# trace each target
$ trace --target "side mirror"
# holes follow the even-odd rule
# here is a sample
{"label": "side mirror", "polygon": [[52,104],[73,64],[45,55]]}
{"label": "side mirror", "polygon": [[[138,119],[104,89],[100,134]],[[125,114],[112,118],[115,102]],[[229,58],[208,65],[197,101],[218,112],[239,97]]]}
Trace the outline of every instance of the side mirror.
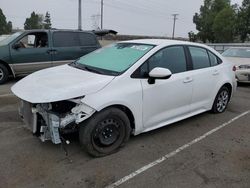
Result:
{"label": "side mirror", "polygon": [[155,68],[149,72],[149,76],[148,83],[150,84],[154,84],[156,79],[167,79],[171,77],[172,76],[172,72],[169,69],[157,67]]}
{"label": "side mirror", "polygon": [[17,50],[18,49],[22,47],[23,46],[19,43],[15,43],[13,46],[13,48]]}

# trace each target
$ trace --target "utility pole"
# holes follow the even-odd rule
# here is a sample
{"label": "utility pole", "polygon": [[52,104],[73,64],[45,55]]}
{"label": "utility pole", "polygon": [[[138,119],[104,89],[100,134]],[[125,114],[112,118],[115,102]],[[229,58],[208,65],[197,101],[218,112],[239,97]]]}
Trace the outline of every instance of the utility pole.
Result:
{"label": "utility pole", "polygon": [[176,21],[178,18],[176,17],[180,14],[172,14],[174,22],[173,24],[173,28],[172,39],[174,39],[175,31],[175,25]]}
{"label": "utility pole", "polygon": [[104,3],[103,5],[103,0],[101,0],[101,29],[103,29],[103,7]]}
{"label": "utility pole", "polygon": [[81,8],[81,0],[79,0],[78,7],[78,30],[82,30],[82,21]]}

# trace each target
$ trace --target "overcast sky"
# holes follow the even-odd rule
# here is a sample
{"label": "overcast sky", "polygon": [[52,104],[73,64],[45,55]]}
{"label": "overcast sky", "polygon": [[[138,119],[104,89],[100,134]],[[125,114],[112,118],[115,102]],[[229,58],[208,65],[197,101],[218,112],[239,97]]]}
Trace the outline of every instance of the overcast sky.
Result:
{"label": "overcast sky", "polygon": [[[171,36],[172,34],[173,19],[172,14],[177,13],[179,14],[176,24],[176,32],[175,36],[182,37],[187,37],[187,33],[192,30],[195,31],[195,26],[192,21],[193,15],[198,12],[203,0],[125,0],[104,0],[104,28],[109,29],[113,29],[117,31],[121,34],[150,35],[155,36]],[[29,17],[32,11],[45,15],[47,10],[51,15],[52,27],[60,29],[77,29],[78,25],[78,0],[0,0],[0,7],[3,11],[8,21],[12,21],[14,29],[15,27],[22,28],[26,18]],[[82,21],[83,29],[87,30],[92,29],[94,25],[100,24],[98,17],[92,15],[100,15],[100,0],[82,0]],[[232,3],[237,3],[241,5],[242,0],[232,0]]]}

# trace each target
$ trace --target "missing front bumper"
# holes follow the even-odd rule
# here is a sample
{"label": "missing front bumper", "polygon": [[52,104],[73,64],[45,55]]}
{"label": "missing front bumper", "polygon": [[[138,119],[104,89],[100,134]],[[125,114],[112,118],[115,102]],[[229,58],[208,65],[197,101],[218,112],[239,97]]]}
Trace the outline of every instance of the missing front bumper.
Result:
{"label": "missing front bumper", "polygon": [[[41,141],[46,142],[44,141],[51,140],[55,144],[59,144],[62,142],[61,137],[61,131],[73,124],[77,125],[91,116],[95,111],[94,109],[84,104],[76,104],[71,110],[71,111],[65,114],[61,114],[52,111],[52,106],[50,103],[44,104],[32,104],[25,101],[21,101],[20,110],[19,109],[20,114],[28,128],[36,135],[40,137]],[[76,126],[71,126],[74,127]]]}

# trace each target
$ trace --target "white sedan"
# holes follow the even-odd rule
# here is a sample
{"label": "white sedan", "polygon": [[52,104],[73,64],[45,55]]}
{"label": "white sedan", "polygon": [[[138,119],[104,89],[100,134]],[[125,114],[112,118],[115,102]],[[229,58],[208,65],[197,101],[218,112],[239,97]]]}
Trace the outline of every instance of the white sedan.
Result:
{"label": "white sedan", "polygon": [[223,52],[222,55],[227,59],[233,63],[236,67],[236,78],[238,82],[245,82],[250,83],[250,47],[232,47]]}
{"label": "white sedan", "polygon": [[134,41],[119,42],[93,52],[70,64],[47,69],[36,72],[22,79],[12,87],[13,93],[21,99],[20,113],[26,123],[35,135],[39,136],[42,141],[49,140],[56,144],[64,142],[63,133],[75,130],[79,132],[80,143],[87,152],[94,156],[105,156],[118,150],[129,138],[131,134],[135,135],[165,126],[200,113],[211,110],[216,113],[224,112],[236,87],[235,74],[233,64],[224,59],[220,54],[205,45],[171,40],[132,40]]}

